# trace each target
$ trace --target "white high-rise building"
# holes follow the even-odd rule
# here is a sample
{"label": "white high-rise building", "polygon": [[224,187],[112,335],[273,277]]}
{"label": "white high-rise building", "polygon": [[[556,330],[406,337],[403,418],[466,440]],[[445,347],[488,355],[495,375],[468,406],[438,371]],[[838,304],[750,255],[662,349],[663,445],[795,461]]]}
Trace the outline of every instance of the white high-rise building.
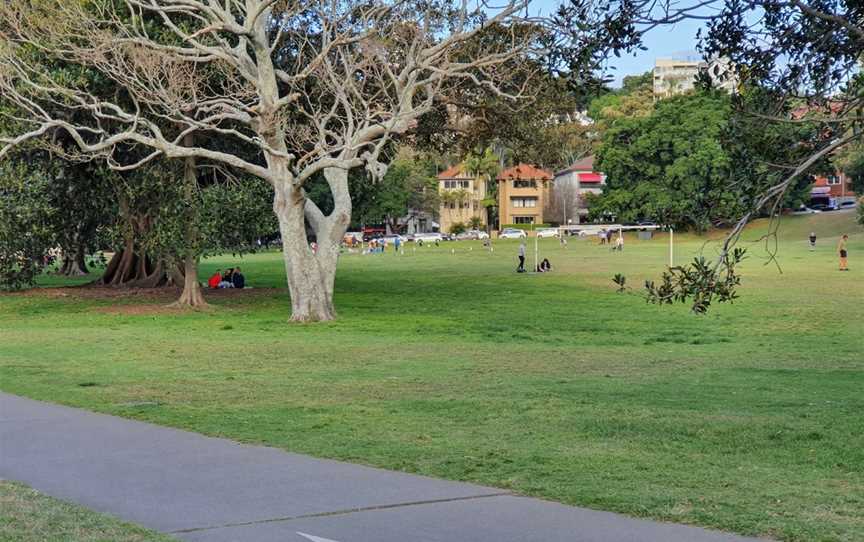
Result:
{"label": "white high-rise building", "polygon": [[698,75],[702,72],[707,73],[716,87],[724,89],[732,94],[737,88],[738,80],[730,61],[724,57],[707,62],[702,61],[675,59],[659,59],[655,60],[653,87],[655,98],[664,98],[684,93],[693,90]]}

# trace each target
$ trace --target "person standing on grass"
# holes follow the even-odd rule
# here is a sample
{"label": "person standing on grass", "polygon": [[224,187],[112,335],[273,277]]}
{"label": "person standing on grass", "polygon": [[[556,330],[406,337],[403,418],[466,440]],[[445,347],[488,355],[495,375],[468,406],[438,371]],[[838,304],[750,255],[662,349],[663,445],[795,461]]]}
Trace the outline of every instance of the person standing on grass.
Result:
{"label": "person standing on grass", "polygon": [[811,232],[809,236],[809,241],[810,251],[814,251],[815,250],[816,242],[816,236],[815,232]]}
{"label": "person standing on grass", "polygon": [[840,239],[838,246],[838,250],[840,262],[840,271],[848,271],[848,263],[847,259],[848,255],[847,248],[848,236],[847,234],[843,234]]}
{"label": "person standing on grass", "polygon": [[518,253],[519,264],[516,271],[520,273],[525,272],[524,264],[525,264],[526,249],[525,240],[521,240],[519,248]]}
{"label": "person standing on grass", "polygon": [[624,246],[624,240],[623,236],[620,232],[618,236],[616,239],[615,245],[612,249],[622,253]]}
{"label": "person standing on grass", "polygon": [[394,242],[395,254],[399,255],[400,251],[401,243],[401,238],[397,236],[396,238],[395,236]]}

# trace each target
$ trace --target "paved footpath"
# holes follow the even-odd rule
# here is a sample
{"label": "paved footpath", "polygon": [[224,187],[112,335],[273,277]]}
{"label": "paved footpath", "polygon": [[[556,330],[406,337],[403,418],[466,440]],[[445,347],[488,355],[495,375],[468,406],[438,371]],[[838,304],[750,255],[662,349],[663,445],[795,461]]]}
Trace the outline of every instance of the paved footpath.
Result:
{"label": "paved footpath", "polygon": [[691,527],[647,521],[512,495],[502,490],[405,474],[283,452],[272,448],[242,445],[231,441],[12,396],[0,393],[0,479],[19,480],[42,492],[191,542],[684,542],[739,542],[751,539]]}

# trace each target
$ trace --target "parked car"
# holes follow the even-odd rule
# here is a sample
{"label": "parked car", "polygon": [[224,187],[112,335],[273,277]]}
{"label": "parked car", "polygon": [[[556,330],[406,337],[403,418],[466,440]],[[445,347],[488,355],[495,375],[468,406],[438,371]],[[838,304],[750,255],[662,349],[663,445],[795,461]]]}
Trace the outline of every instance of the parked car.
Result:
{"label": "parked car", "polygon": [[540,238],[559,237],[559,232],[557,228],[544,228],[542,229],[538,229],[536,232],[537,237]]}
{"label": "parked car", "polygon": [[852,209],[856,208],[858,204],[856,201],[852,200],[847,200],[849,201],[845,201],[838,203],[837,208],[841,210],[846,209]]}
{"label": "parked car", "polygon": [[414,234],[413,239],[416,242],[421,243],[429,243],[440,242],[444,240],[443,234],[436,232],[430,232],[428,233],[418,233]]}
{"label": "parked car", "polygon": [[456,235],[456,240],[477,240],[488,239],[489,235],[485,232],[480,230],[468,230]]}
{"label": "parked car", "polygon": [[833,211],[839,208],[832,204],[818,203],[820,204],[814,204],[810,206],[811,209],[822,212]]}
{"label": "parked car", "polygon": [[803,215],[820,213],[820,211],[803,205],[791,213],[794,215]]}
{"label": "parked car", "polygon": [[645,228],[641,231],[646,231],[648,227],[658,227],[658,224],[656,222],[649,220],[640,220],[636,222],[636,225]]}
{"label": "parked car", "polygon": [[395,244],[396,239],[398,238],[400,242],[404,244],[407,240],[406,237],[402,236],[398,234],[388,234],[381,238],[389,245]]}
{"label": "parked car", "polygon": [[499,239],[520,239],[527,238],[527,234],[524,230],[512,228],[504,228],[499,235]]}

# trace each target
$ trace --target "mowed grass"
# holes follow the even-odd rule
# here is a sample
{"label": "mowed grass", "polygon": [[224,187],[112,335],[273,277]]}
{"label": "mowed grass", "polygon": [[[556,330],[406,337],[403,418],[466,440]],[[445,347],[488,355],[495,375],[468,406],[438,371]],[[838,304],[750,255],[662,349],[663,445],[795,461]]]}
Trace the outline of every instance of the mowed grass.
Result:
{"label": "mowed grass", "polygon": [[[552,274],[515,274],[517,242],[497,242],[491,255],[477,243],[461,242],[394,255],[346,255],[340,262],[336,299],[340,319],[326,324],[290,325],[279,254],[213,258],[202,265],[205,277],[216,268],[239,263],[255,290],[209,296],[216,309],[208,314],[161,311],[165,300],[138,296],[109,300],[76,295],[19,294],[0,296],[0,389],[17,394],[294,451],[434,476],[487,484],[566,503],[786,540],[864,540],[864,237],[851,212],[787,218],[781,226],[778,256],[782,271],[766,263],[763,244],[753,244],[744,266],[740,301],[715,307],[705,316],[692,315],[687,306],[658,307],[646,303],[640,289],[645,279],[659,277],[668,259],[666,235],[644,243],[629,237],[623,255],[589,241],[573,240],[565,251],[553,239],[540,241],[555,270]],[[713,256],[716,246],[702,238],[676,235],[676,261],[682,264],[700,251]],[[836,241],[841,232],[850,232],[850,273],[837,271]],[[626,275],[633,291],[619,295],[610,279],[616,272]],[[805,237],[813,229],[819,237],[817,251],[809,252]],[[746,236],[756,240],[767,225],[757,222]]]}
{"label": "mowed grass", "polygon": [[167,537],[86,509],[51,498],[23,485],[0,480],[0,540],[7,542],[172,542],[174,538]]}

